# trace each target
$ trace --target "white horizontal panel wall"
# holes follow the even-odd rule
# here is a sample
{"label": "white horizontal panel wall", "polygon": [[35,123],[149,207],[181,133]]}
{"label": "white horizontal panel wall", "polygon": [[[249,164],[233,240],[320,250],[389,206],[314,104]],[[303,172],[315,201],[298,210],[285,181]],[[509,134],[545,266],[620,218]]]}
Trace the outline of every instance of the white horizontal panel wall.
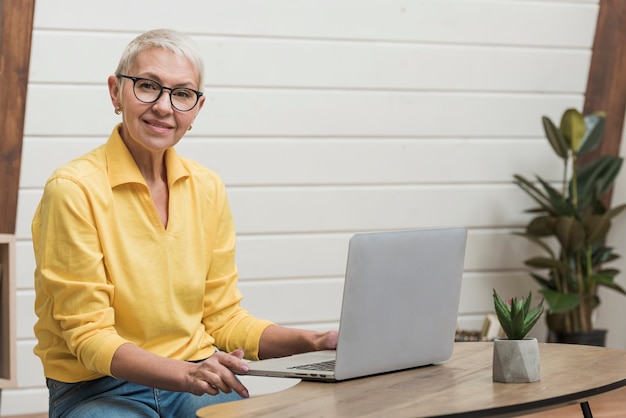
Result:
{"label": "white horizontal panel wall", "polygon": [[270,233],[274,232],[289,233],[323,231],[343,231],[424,227],[434,227],[444,225],[465,225],[471,227],[503,226],[508,227],[518,225],[527,220],[521,213],[507,210],[512,206],[523,208],[532,206],[530,201],[511,185],[497,186],[428,186],[414,187],[410,186],[368,187],[320,187],[309,190],[294,188],[261,188],[249,189],[231,188],[230,198],[237,227],[243,233]]}
{"label": "white horizontal panel wall", "polygon": [[[590,52],[571,48],[543,49],[535,47],[463,46],[441,44],[387,43],[369,43],[353,41],[261,39],[218,37],[196,37],[201,51],[206,58],[206,86],[294,87],[391,90],[396,89],[450,90],[455,91],[573,91],[585,84]],[[32,62],[30,77],[31,82],[101,84],[114,71],[120,52],[133,36],[128,34],[95,33],[79,36],[74,32],[36,31],[33,40],[33,54],[39,58]],[[89,60],[68,68],[62,64],[77,55],[90,56],[94,50],[101,52]],[[572,69],[564,74],[558,70],[565,67]]]}
{"label": "white horizontal panel wall", "polygon": [[[205,135],[218,136],[357,136],[361,137],[380,136],[499,136],[541,136],[540,116],[544,114],[557,119],[566,107],[582,107],[582,96],[573,94],[533,94],[409,92],[387,91],[357,91],[242,89],[206,89],[206,102],[194,125],[191,136]],[[106,87],[44,85],[31,85],[29,92],[25,125],[25,136],[83,136],[90,131],[102,137],[110,133],[113,125],[121,117],[114,115]],[[61,98],[76,107],[69,112],[65,106],[51,106],[50,98]]]}
{"label": "white horizontal panel wall", "polygon": [[[326,138],[243,139],[237,138],[223,139],[185,138],[176,148],[181,155],[196,160],[220,174],[227,186],[346,185],[361,185],[501,182],[516,173],[526,174],[541,173],[545,179],[559,180],[563,171],[557,166],[558,158],[550,153],[548,142],[542,139],[515,138],[504,141],[493,140],[441,139],[406,139],[390,138],[348,139]],[[100,145],[102,138],[82,138],[60,139],[28,137],[24,139],[21,184],[21,188],[42,188],[46,180],[55,168]]]}
{"label": "white horizontal panel wall", "polygon": [[[309,234],[241,235],[238,239],[238,263],[241,281],[281,278],[339,277],[345,272],[348,243],[351,233],[335,233],[329,234],[317,233]],[[518,269],[523,259],[532,254],[536,254],[537,249],[523,238],[511,236],[514,231],[502,228],[496,230],[471,228],[468,235],[465,270],[469,272],[479,273],[483,271],[505,271]]]}
{"label": "white horizontal panel wall", "polygon": [[33,308],[34,304],[34,290],[28,289],[30,290],[18,290],[16,300],[16,313],[18,318],[16,332],[17,338],[20,339],[31,338],[33,335],[33,327],[35,320],[35,316]]}
{"label": "white horizontal panel wall", "polygon": [[18,375],[18,382],[19,386],[29,388],[45,386],[45,378],[43,375],[43,368],[38,358],[34,355],[33,351],[35,343],[34,338],[29,340],[24,340],[19,342],[17,347]]}
{"label": "white horizontal panel wall", "polygon": [[[289,0],[275,0],[260,2],[252,0],[233,0],[226,2],[218,0],[184,0],[174,3],[168,0],[134,0],[132,9],[126,0],[89,3],[87,7],[82,0],[45,0],[36,5],[35,28],[90,31],[100,30],[136,33],[158,27],[173,27],[196,34],[229,34],[247,37],[277,37],[300,38],[355,39],[370,41],[442,42],[459,44],[552,45],[588,48],[592,43],[597,11],[597,0],[552,1],[548,0],[529,1],[509,0],[415,0],[410,2],[397,0],[350,0],[342,2],[310,0],[294,2]],[[80,19],[76,18],[77,14],[66,11],[80,11]]]}
{"label": "white horizontal panel wall", "polygon": [[[499,227],[513,227],[525,223],[529,218],[521,212],[509,210],[511,206],[522,209],[534,207],[531,201],[511,184],[487,186],[419,186],[339,187],[291,188],[287,187],[231,188],[229,193],[232,211],[239,234],[307,233],[348,232],[388,229],[401,229],[421,227],[434,227],[448,225],[463,225],[474,228]],[[41,191],[20,191],[18,223],[16,233],[19,238],[28,237],[30,233],[30,221],[41,196]]]}
{"label": "white horizontal panel wall", "polygon": [[[283,278],[337,277],[344,274],[349,240],[353,233],[322,233],[306,234],[297,234],[247,235],[241,233],[237,240],[238,251],[237,257],[241,281]],[[516,230],[503,228],[495,229],[486,229],[472,228],[469,232],[465,266],[465,270],[474,272],[512,270],[519,268],[520,261],[530,254],[535,254],[537,247],[528,243],[525,239],[513,235]],[[32,289],[32,273],[34,268],[31,243],[24,240],[17,246],[18,274],[21,280],[16,286],[21,290]]]}
{"label": "white horizontal panel wall", "polygon": [[33,250],[32,241],[28,238],[24,238],[26,239],[20,240],[16,243],[16,259],[17,263],[16,268],[16,288],[19,290],[24,290],[33,289],[34,285],[33,281],[34,279],[35,261],[33,255]]}
{"label": "white horizontal panel wall", "polygon": [[[4,391],[1,416],[45,411],[48,399],[39,362],[33,354],[33,268],[30,221],[47,178],[55,168],[101,144],[120,118],[113,114],[105,79],[114,71],[122,49],[139,32],[158,27],[171,27],[192,34],[206,59],[205,86],[206,102],[192,130],[176,149],[221,174],[227,186],[238,232],[238,262],[245,306],[255,314],[292,326],[326,330],[337,325],[348,239],[353,232],[460,224],[470,227],[458,325],[476,330],[491,307],[491,288],[516,296],[536,288],[521,262],[537,249],[514,234],[528,219],[523,210],[534,205],[511,182],[513,173],[538,174],[556,183],[562,170],[543,137],[540,118],[545,114],[557,121],[565,107],[582,107],[598,8],[598,0],[347,0],[343,1],[235,0],[149,0],[90,2],[79,0],[38,0],[36,4],[17,223],[18,390]],[[316,303],[310,295],[329,296],[328,303]],[[289,295],[294,302],[279,301],[278,295]],[[535,334],[542,339],[545,329],[539,325]]]}

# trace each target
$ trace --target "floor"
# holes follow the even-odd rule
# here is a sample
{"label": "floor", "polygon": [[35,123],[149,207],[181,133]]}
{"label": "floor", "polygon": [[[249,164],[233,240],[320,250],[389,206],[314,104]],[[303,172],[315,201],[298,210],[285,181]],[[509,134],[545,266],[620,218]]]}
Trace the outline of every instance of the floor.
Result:
{"label": "floor", "polygon": [[[626,414],[626,387],[592,398],[589,402],[590,407],[594,418],[623,418]],[[580,406],[577,404],[561,408],[523,416],[523,418],[575,418],[583,416]],[[47,414],[35,414],[33,415],[23,415],[11,417],[3,417],[6,418],[47,418]]]}

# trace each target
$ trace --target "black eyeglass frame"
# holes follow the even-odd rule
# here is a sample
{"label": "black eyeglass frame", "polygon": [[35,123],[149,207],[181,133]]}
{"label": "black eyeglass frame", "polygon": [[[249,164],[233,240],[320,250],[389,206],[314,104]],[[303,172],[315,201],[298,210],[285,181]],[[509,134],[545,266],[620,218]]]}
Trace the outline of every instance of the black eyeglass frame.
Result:
{"label": "black eyeglass frame", "polygon": [[[141,101],[140,102],[148,104],[157,102],[162,95],[164,90],[169,90],[170,94],[169,95],[170,103],[173,108],[180,112],[186,112],[190,111],[196,107],[200,99],[204,93],[197,90],[186,87],[174,87],[174,88],[163,86],[162,84],[155,80],[148,78],[131,76],[122,74],[117,74],[116,77],[120,78],[124,78],[132,80],[133,84],[133,93],[137,100]],[[154,83],[160,87],[159,93],[155,99],[151,101],[145,101],[140,99],[137,95],[135,91],[135,86],[137,81],[149,81]],[[192,107],[186,110],[182,110],[176,107],[177,106],[173,103],[172,92],[179,89],[190,90],[196,94],[196,101]]]}

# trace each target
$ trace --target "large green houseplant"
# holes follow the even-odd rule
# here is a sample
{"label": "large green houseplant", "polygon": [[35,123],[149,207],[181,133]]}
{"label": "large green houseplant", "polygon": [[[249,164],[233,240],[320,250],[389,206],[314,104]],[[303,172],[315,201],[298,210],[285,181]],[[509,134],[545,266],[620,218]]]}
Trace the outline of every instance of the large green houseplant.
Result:
{"label": "large green houseplant", "polygon": [[[538,207],[526,211],[534,215],[521,235],[535,243],[543,250],[543,254],[524,261],[526,265],[534,269],[531,275],[539,285],[548,307],[547,324],[551,333],[575,333],[593,331],[592,314],[600,302],[597,293],[598,286],[605,286],[625,295],[626,291],[614,281],[618,271],[605,265],[619,257],[605,242],[613,218],[621,212],[626,206],[622,204],[611,209],[605,203],[606,193],[611,189],[622,164],[622,157],[590,154],[602,142],[606,118],[603,113],[583,115],[575,109],[568,109],[563,114],[558,128],[547,116],[542,118],[545,134],[552,148],[563,162],[563,177],[560,184],[551,183],[538,176],[532,181],[520,175],[514,175],[514,182],[537,203]],[[543,275],[536,271],[547,271]]]}

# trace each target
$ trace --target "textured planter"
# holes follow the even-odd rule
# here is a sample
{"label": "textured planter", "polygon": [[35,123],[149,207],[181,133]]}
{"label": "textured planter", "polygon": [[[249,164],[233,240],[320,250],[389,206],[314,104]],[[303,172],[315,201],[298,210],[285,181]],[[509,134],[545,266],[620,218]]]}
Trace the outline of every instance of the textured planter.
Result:
{"label": "textured planter", "polygon": [[521,340],[495,339],[493,349],[493,381],[507,383],[526,383],[535,382],[540,380],[540,363],[538,343],[536,338],[526,338]]}

